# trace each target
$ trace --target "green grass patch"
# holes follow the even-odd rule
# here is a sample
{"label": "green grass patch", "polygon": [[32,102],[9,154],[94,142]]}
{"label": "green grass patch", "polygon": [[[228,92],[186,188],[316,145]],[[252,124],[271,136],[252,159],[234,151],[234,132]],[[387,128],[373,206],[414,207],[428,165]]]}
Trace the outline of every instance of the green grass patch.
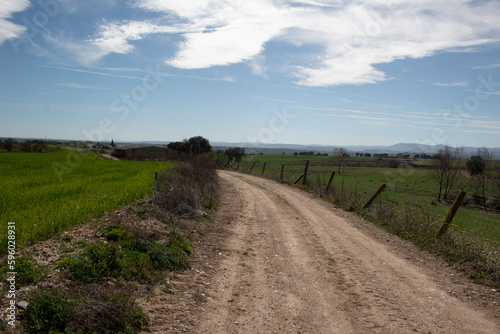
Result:
{"label": "green grass patch", "polygon": [[51,153],[8,153],[0,154],[0,183],[2,187],[0,194],[0,220],[5,223],[0,225],[1,244],[0,253],[5,254],[7,242],[6,237],[7,222],[16,222],[16,241],[17,247],[46,239],[76,225],[84,223],[109,211],[130,203],[151,193],[153,189],[155,170],[161,171],[173,167],[172,163],[149,161],[113,161],[99,158],[95,155],[78,153],[72,149],[65,152]]}
{"label": "green grass patch", "polygon": [[[33,285],[39,282],[48,272],[46,268],[40,265],[35,261],[31,255],[25,255],[27,256],[22,256],[15,259],[16,283],[16,287],[19,288],[25,286]],[[6,273],[13,270],[8,270],[8,264],[6,259],[2,265],[1,274],[3,281],[6,277]]]}

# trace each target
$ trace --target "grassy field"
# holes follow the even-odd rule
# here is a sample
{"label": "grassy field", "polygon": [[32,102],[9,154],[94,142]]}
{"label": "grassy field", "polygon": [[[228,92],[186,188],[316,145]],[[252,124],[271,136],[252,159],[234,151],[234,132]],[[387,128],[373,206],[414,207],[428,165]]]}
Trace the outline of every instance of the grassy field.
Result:
{"label": "grassy field", "polygon": [[16,240],[17,247],[45,239],[81,223],[139,199],[152,192],[155,172],[172,167],[170,163],[147,161],[113,161],[104,159],[92,154],[82,154],[77,149],[64,148],[64,152],[52,153],[0,153],[0,218],[1,252],[5,253],[7,245],[7,222],[15,222]]}
{"label": "grassy field", "polygon": [[[436,182],[430,178],[428,169],[424,168],[404,167],[399,168],[379,167],[364,167],[372,158],[348,158],[345,169],[339,169],[333,157],[275,156],[251,156],[245,158],[240,165],[241,170],[248,172],[254,162],[257,162],[251,174],[262,175],[263,162],[267,162],[264,175],[276,179],[280,178],[281,167],[282,161],[285,165],[283,180],[292,184],[304,173],[305,159],[310,161],[308,180],[310,187],[318,189],[324,189],[332,172],[336,171],[331,187],[336,197],[345,194],[350,197],[356,197],[362,205],[367,202],[374,193],[383,183],[388,185],[376,201],[380,202],[391,203],[404,209],[413,210],[423,210],[437,222],[445,216],[456,194],[461,190],[471,193],[468,180],[464,178],[459,181],[454,188],[450,201],[443,203],[436,201],[438,186]],[[485,243],[494,248],[500,247],[500,215],[493,211],[486,211],[471,205],[469,200],[458,211],[451,227],[451,232],[469,237],[480,243]]]}

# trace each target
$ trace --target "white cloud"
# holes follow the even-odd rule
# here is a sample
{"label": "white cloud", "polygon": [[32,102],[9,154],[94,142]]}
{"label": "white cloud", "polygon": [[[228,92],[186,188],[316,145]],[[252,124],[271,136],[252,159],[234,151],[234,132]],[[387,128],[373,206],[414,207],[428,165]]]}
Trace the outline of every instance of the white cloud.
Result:
{"label": "white cloud", "polygon": [[444,83],[436,82],[432,84],[436,86],[447,87],[465,87],[467,86],[469,82],[466,80],[464,81],[456,81],[448,83]]}
{"label": "white cloud", "polygon": [[256,75],[265,75],[267,71],[260,60],[268,57],[266,47],[273,42],[289,45],[298,56],[290,59],[273,54],[273,64],[282,61],[280,68],[297,78],[297,84],[305,86],[324,86],[373,83],[389,79],[376,65],[392,62],[399,59],[427,57],[438,52],[474,51],[475,47],[499,41],[500,28],[500,7],[495,0],[476,2],[465,0],[353,0],[349,2],[337,0],[251,0],[135,0],[134,7],[156,13],[162,19],[143,21],[103,22],[92,42],[98,47],[101,57],[111,52],[125,54],[135,49],[131,43],[154,34],[174,34],[182,37],[173,56],[167,56],[166,64],[182,69],[197,69],[247,62]]}
{"label": "white cloud", "polygon": [[18,12],[22,12],[30,6],[30,2],[27,0],[0,0],[0,46],[4,42],[9,39],[13,39],[18,37],[27,29],[23,26],[15,24],[7,20],[7,19],[11,18],[14,13]]}
{"label": "white cloud", "polygon": [[254,75],[262,77],[266,79],[268,78],[267,72],[268,68],[268,67],[265,63],[266,60],[264,55],[258,55],[254,57],[248,62],[248,63]]}
{"label": "white cloud", "polygon": [[151,22],[146,21],[142,22],[138,21],[125,21],[120,23],[103,21],[100,25],[95,37],[92,39],[92,43],[100,49],[104,54],[113,53],[126,54],[133,50],[134,47],[129,42],[143,39],[153,34],[162,33],[174,33],[179,32],[179,29],[174,27],[157,25]]}

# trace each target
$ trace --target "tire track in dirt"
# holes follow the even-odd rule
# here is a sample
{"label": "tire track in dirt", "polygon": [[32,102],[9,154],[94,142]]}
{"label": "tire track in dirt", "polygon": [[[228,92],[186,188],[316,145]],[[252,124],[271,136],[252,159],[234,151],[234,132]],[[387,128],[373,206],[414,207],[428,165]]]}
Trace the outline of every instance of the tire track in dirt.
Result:
{"label": "tire track in dirt", "polygon": [[233,234],[226,244],[227,252],[219,254],[223,259],[213,280],[214,284],[207,293],[210,297],[193,331],[197,333],[411,333],[415,332],[436,333],[500,333],[499,325],[484,314],[446,293],[427,273],[405,259],[403,254],[397,254],[386,245],[368,236],[337,215],[333,206],[302,191],[254,176],[229,172],[220,172],[222,179],[237,189],[237,200],[242,202],[241,211],[232,224]]}

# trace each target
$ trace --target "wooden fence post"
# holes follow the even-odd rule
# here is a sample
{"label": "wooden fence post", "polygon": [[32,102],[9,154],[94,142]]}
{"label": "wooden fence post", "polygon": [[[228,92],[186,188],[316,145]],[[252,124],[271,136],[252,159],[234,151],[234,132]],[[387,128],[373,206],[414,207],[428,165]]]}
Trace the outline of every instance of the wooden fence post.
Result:
{"label": "wooden fence post", "polygon": [[386,184],[382,184],[376,192],[370,199],[363,207],[363,209],[365,209],[369,207],[372,203],[379,195],[385,188],[386,186]]}
{"label": "wooden fence post", "polygon": [[325,189],[325,193],[327,193],[330,187],[334,177],[335,173],[335,171],[333,171],[330,177],[326,187]]}
{"label": "wooden fence post", "polygon": [[237,172],[239,170],[240,162],[240,160],[238,160],[236,168]]}
{"label": "wooden fence post", "polygon": [[460,191],[455,200],[453,204],[449,210],[444,220],[443,224],[438,232],[436,236],[436,238],[440,238],[445,234],[453,219],[460,206],[465,198],[466,192],[462,191]]}
{"label": "wooden fence post", "polygon": [[156,199],[157,185],[157,181],[158,173],[156,170],[155,174],[154,189],[154,208],[156,208]]}
{"label": "wooden fence post", "polygon": [[302,175],[293,183],[296,184],[302,179],[304,175]]}
{"label": "wooden fence post", "polygon": [[257,162],[253,162],[253,163],[249,172],[250,173],[251,173],[256,163]]}
{"label": "wooden fence post", "polygon": [[281,168],[280,181],[282,181],[283,180],[284,166],[283,162]]}
{"label": "wooden fence post", "polygon": [[265,167],[266,169],[266,165],[267,161],[266,163],[265,161],[263,166],[261,175],[264,175]]}
{"label": "wooden fence post", "polygon": [[307,176],[309,165],[309,160],[307,160],[306,163],[303,176],[302,185],[306,185],[307,180]]}

